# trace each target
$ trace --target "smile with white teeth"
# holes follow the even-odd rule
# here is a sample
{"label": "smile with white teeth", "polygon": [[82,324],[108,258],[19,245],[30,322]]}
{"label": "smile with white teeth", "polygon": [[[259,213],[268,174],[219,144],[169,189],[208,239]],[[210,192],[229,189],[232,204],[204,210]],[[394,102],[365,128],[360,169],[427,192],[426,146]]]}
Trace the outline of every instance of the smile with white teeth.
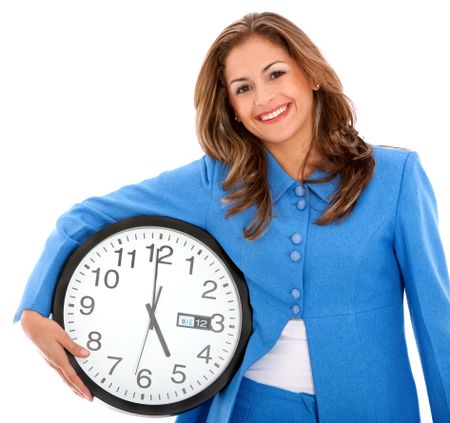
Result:
{"label": "smile with white teeth", "polygon": [[261,115],[260,118],[261,120],[265,121],[273,119],[278,116],[282,113],[288,109],[287,105],[283,106],[273,112],[270,113],[266,115]]}

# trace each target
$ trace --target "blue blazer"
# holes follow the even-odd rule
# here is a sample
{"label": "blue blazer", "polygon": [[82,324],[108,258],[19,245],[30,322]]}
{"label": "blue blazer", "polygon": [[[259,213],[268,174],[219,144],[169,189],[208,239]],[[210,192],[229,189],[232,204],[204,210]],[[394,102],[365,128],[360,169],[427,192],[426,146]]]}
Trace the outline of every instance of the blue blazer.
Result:
{"label": "blue blazer", "polygon": [[[107,195],[89,198],[75,205],[59,218],[31,275],[15,319],[19,319],[23,309],[32,309],[46,316],[50,315],[53,292],[61,267],[71,251],[91,235],[109,223],[137,215],[162,215],[184,220],[205,229],[214,236],[245,275],[253,311],[253,331],[241,366],[229,384],[207,402],[177,417],[176,423],[229,423],[239,385],[246,370],[272,348],[289,318],[304,318],[320,423],[420,422],[418,398],[408,356],[404,330],[403,295],[405,290],[423,369],[434,423],[450,423],[450,285],[443,247],[438,230],[437,204],[432,187],[416,152],[372,145],[376,163],[375,175],[360,196],[352,214],[339,224],[320,226],[314,223],[328,204],[339,183],[339,175],[327,183],[303,185],[290,177],[267,150],[268,177],[274,210],[274,218],[266,234],[255,242],[243,239],[242,228],[249,225],[256,211],[256,205],[228,219],[224,218],[227,207],[219,202],[224,193],[221,183],[227,174],[226,166],[206,156],[137,184],[129,185]],[[298,299],[290,294],[294,287],[302,293]],[[324,176],[324,172],[316,170],[311,177]]]}

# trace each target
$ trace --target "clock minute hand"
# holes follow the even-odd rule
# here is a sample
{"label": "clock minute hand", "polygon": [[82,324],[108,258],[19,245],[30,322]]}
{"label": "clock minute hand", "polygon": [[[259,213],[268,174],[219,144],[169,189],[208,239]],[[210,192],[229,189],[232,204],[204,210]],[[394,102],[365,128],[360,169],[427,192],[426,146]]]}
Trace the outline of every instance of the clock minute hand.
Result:
{"label": "clock minute hand", "polygon": [[153,309],[149,303],[147,303],[146,306],[148,312],[150,317],[150,319],[153,323],[156,332],[163,348],[165,354],[168,358],[170,355],[170,353],[168,349],[167,345],[163,336],[160,328],[155,316],[154,310]]}
{"label": "clock minute hand", "polygon": [[[155,301],[156,288],[157,286],[158,269],[159,259],[159,248],[157,248],[156,251],[156,259],[154,271],[153,280],[153,291],[152,306],[153,310],[156,310],[156,304],[158,300],[160,292],[160,290],[159,289],[158,296]],[[153,329],[153,323],[151,318],[150,320],[150,324],[149,329]]]}

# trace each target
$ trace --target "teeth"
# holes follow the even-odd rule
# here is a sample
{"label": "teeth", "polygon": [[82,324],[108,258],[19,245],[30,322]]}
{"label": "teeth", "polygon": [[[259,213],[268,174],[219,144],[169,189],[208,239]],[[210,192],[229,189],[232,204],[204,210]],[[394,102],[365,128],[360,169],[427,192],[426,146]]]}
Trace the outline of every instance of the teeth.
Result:
{"label": "teeth", "polygon": [[263,115],[259,118],[264,121],[273,119],[278,116],[282,113],[287,110],[287,105],[286,105],[284,106],[283,106],[273,112],[266,115]]}

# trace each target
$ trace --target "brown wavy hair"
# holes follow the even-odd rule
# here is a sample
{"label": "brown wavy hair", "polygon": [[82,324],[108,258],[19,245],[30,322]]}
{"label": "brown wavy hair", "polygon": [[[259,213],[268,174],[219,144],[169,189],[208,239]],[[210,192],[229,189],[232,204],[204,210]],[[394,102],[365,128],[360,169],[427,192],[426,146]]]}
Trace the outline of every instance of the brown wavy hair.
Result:
{"label": "brown wavy hair", "polygon": [[[374,172],[375,162],[371,145],[363,141],[354,127],[356,117],[353,103],[343,92],[343,87],[337,75],[308,36],[292,22],[276,13],[266,12],[262,13],[250,13],[226,27],[209,48],[199,73],[195,89],[194,103],[196,110],[196,132],[200,145],[206,154],[228,166],[228,174],[221,186],[226,191],[237,188],[220,200],[225,204],[236,202],[235,206],[227,211],[226,218],[242,211],[256,203],[258,210],[249,228],[243,228],[245,240],[255,240],[264,234],[268,227],[263,231],[263,225],[271,223],[273,210],[267,177],[267,160],[262,142],[234,118],[234,112],[229,100],[224,73],[226,59],[229,52],[251,36],[259,36],[283,47],[300,66],[304,72],[320,85],[320,89],[313,92],[313,127],[311,145],[302,165],[302,181],[312,183],[327,182],[339,174],[340,186],[333,196],[327,209],[314,223],[321,225],[340,222],[351,213],[361,192],[369,182]],[[314,146],[323,160],[314,167],[332,174],[320,179],[303,179],[305,165]]]}

